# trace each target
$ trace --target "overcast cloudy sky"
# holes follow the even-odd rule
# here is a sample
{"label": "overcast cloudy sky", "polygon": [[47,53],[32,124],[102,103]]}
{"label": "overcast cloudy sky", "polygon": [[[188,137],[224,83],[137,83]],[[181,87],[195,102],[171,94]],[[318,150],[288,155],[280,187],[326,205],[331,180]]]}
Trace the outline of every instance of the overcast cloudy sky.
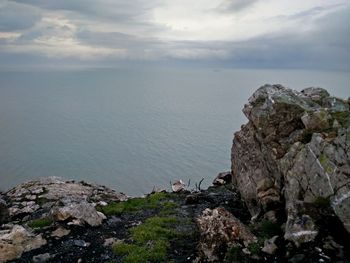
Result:
{"label": "overcast cloudy sky", "polygon": [[128,61],[143,62],[189,63],[230,67],[273,68],[300,68],[350,70],[350,0],[182,0],[41,0],[0,0],[0,67],[60,65],[73,65],[108,66]]}

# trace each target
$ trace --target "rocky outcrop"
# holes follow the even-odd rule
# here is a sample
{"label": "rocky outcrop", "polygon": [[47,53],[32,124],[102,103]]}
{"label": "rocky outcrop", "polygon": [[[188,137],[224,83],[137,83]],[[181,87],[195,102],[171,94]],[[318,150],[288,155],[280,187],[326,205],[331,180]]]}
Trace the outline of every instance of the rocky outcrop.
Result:
{"label": "rocky outcrop", "polygon": [[257,90],[249,99],[249,103],[245,105],[243,111],[249,120],[234,137],[231,153],[233,181],[244,199],[253,218],[260,216],[277,207],[284,207],[287,214],[287,220],[285,230],[285,239],[294,241],[297,245],[314,239],[317,234],[317,229],[313,221],[313,217],[305,207],[323,200],[330,205],[345,227],[350,233],[350,116],[349,105],[346,101],[330,96],[326,90],[319,88],[309,88],[299,92],[284,87],[280,85],[265,85]]}

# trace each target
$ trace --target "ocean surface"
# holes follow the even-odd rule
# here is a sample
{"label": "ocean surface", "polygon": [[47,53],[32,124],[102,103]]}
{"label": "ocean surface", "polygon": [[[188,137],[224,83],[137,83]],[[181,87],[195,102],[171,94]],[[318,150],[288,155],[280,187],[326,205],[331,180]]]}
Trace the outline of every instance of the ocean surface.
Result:
{"label": "ocean surface", "polygon": [[69,179],[90,181],[106,185],[130,195],[138,195],[150,192],[154,186],[168,188],[172,180],[181,179],[185,181],[191,180],[191,188],[204,177],[203,186],[209,186],[218,172],[230,170],[230,151],[233,135],[246,120],[241,111],[248,98],[257,88],[266,83],[279,83],[297,90],[311,86],[322,86],[335,96],[346,98],[350,96],[350,72],[339,72],[283,70],[194,69],[163,68],[131,69],[99,69],[43,71],[0,71],[0,189],[5,190],[22,182],[43,176],[59,176]]}

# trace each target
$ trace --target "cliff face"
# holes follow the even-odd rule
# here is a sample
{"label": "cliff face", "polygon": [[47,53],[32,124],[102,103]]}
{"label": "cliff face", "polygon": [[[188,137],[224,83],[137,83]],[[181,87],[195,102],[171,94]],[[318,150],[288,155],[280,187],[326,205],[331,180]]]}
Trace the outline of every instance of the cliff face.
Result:
{"label": "cliff face", "polygon": [[350,114],[348,101],[343,100],[330,96],[326,90],[319,88],[309,88],[299,92],[284,87],[280,85],[265,85],[257,90],[249,99],[243,110],[249,121],[239,132],[235,133],[231,153],[233,181],[244,199],[253,218],[258,217],[280,208],[286,212],[285,239],[294,241],[297,245],[314,239],[318,232],[314,222],[317,217],[313,208],[320,204],[331,207],[347,231],[350,232]]}

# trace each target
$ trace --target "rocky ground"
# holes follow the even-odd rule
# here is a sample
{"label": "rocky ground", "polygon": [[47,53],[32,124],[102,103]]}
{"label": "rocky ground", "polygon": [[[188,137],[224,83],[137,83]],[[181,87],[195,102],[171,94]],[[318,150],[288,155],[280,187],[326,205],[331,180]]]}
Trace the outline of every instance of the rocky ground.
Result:
{"label": "rocky ground", "polygon": [[332,97],[323,89],[311,88],[298,92],[276,85],[265,85],[255,92],[243,110],[250,121],[234,136],[232,151],[232,171],[219,174],[213,181],[213,186],[203,191],[198,184],[192,191],[181,181],[174,182],[172,192],[156,191],[144,197],[132,198],[103,186],[80,182],[68,181],[58,178],[46,178],[22,184],[0,195],[0,262],[293,262],[350,262],[350,118],[349,101]]}

